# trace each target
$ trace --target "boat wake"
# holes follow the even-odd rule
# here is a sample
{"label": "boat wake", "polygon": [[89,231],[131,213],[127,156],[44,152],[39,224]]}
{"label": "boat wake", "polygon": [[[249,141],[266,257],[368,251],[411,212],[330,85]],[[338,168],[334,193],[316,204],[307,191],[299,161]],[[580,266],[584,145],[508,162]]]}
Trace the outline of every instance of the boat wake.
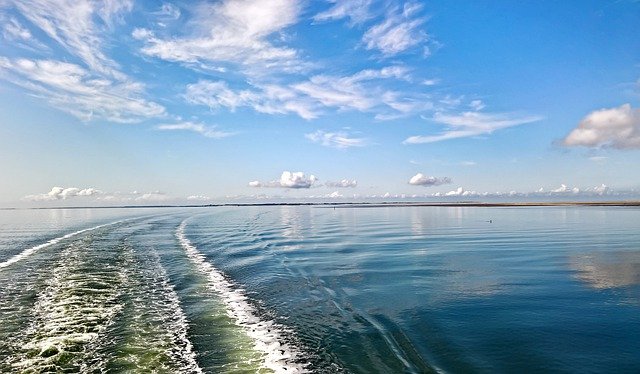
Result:
{"label": "boat wake", "polygon": [[260,319],[256,310],[249,301],[244,290],[228,281],[222,273],[207,261],[205,257],[185,235],[186,219],[179,226],[176,232],[176,236],[187,255],[200,271],[208,277],[208,285],[215,293],[219,295],[227,310],[228,316],[234,320],[236,325],[242,328],[254,343],[254,349],[262,353],[263,361],[261,366],[277,373],[307,373],[306,365],[299,363],[301,354],[297,348],[285,342],[284,333],[284,327],[273,321]]}

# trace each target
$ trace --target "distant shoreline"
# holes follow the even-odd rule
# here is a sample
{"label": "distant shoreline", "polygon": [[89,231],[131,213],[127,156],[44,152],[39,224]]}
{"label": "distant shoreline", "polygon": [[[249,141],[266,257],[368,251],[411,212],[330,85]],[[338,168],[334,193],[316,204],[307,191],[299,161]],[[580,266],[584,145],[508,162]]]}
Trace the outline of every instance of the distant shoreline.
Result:
{"label": "distant shoreline", "polygon": [[309,206],[331,208],[366,208],[389,207],[557,207],[568,206],[617,207],[640,207],[640,201],[596,201],[578,202],[574,201],[558,202],[445,202],[441,203],[427,202],[399,202],[284,202],[262,203],[231,203],[188,205],[133,205],[111,206],[75,206],[9,208],[0,208],[0,210],[36,210],[59,209],[122,209],[145,208],[194,208],[217,207],[286,206]]}

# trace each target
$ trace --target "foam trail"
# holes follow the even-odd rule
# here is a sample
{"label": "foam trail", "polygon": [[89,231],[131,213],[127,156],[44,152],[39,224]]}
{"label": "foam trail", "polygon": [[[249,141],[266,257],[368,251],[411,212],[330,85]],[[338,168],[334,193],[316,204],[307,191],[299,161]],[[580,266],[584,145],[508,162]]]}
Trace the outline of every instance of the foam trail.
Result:
{"label": "foam trail", "polygon": [[50,240],[46,242],[27,249],[18,254],[15,255],[5,261],[0,263],[0,269],[7,267],[23,259],[28,257],[39,250],[56,244],[66,239],[76,236],[80,234],[98,229],[106,226],[113,225],[124,222],[124,220],[121,220],[84,229],[70,233],[64,235]]}
{"label": "foam trail", "polygon": [[[133,299],[129,302],[132,309],[124,311],[132,315],[132,319],[126,327],[133,336],[125,346],[125,350],[130,352],[134,350],[139,352],[124,358],[125,364],[134,365],[129,368],[119,367],[124,371],[132,369],[143,372],[203,373],[197,362],[193,346],[187,335],[188,327],[187,319],[180,305],[180,301],[155,249],[139,253],[137,258],[133,247],[125,244],[125,264],[131,284],[127,295]],[[140,356],[148,356],[146,360],[140,360]],[[153,355],[157,359],[149,359]],[[169,358],[166,362],[162,359]]]}
{"label": "foam trail", "polygon": [[228,314],[245,332],[254,342],[254,348],[258,351],[263,353],[264,359],[262,366],[277,373],[308,373],[304,365],[297,363],[300,352],[295,348],[283,343],[282,327],[273,321],[262,320],[258,317],[255,309],[249,302],[244,290],[235,286],[224,277],[223,273],[207,262],[205,257],[186,237],[184,231],[186,224],[186,220],[181,223],[176,232],[176,236],[189,257],[203,273],[209,277],[209,285],[221,298],[227,309]]}
{"label": "foam trail", "polygon": [[47,287],[39,294],[33,310],[34,319],[24,333],[21,341],[17,341],[18,353],[13,356],[11,365],[16,372],[57,372],[68,371],[88,373],[105,371],[106,357],[101,351],[109,342],[105,333],[123,307],[119,299],[127,280],[121,261],[109,248],[99,249],[94,246],[93,239],[90,235],[87,239],[73,242],[62,251],[61,257],[54,265],[52,276],[47,281]]}

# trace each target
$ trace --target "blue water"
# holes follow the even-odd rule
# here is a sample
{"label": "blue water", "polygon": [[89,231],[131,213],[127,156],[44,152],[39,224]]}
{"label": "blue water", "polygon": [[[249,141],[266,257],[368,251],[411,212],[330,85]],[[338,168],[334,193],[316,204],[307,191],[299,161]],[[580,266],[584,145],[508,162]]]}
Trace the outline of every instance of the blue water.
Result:
{"label": "blue water", "polygon": [[347,208],[278,206],[274,207],[222,207],[191,209],[101,209],[0,211],[0,372],[43,371],[95,372],[102,371],[249,373],[259,372],[388,373],[469,372],[596,372],[635,373],[640,371],[640,209],[625,207],[543,207],[539,208],[415,207]]}

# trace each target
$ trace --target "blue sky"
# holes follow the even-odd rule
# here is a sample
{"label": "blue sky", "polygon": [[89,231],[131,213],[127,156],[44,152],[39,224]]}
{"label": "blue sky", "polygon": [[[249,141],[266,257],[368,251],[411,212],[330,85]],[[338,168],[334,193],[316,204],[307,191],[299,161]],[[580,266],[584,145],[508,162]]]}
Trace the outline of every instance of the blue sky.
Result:
{"label": "blue sky", "polygon": [[0,201],[3,205],[98,204],[228,201],[272,197],[288,199],[323,198],[411,197],[415,198],[521,196],[544,199],[549,197],[634,196],[640,189],[640,35],[640,3],[631,0],[543,2],[481,1],[466,2],[354,0],[350,1],[242,0],[165,2],[62,0],[0,0],[0,176]]}

